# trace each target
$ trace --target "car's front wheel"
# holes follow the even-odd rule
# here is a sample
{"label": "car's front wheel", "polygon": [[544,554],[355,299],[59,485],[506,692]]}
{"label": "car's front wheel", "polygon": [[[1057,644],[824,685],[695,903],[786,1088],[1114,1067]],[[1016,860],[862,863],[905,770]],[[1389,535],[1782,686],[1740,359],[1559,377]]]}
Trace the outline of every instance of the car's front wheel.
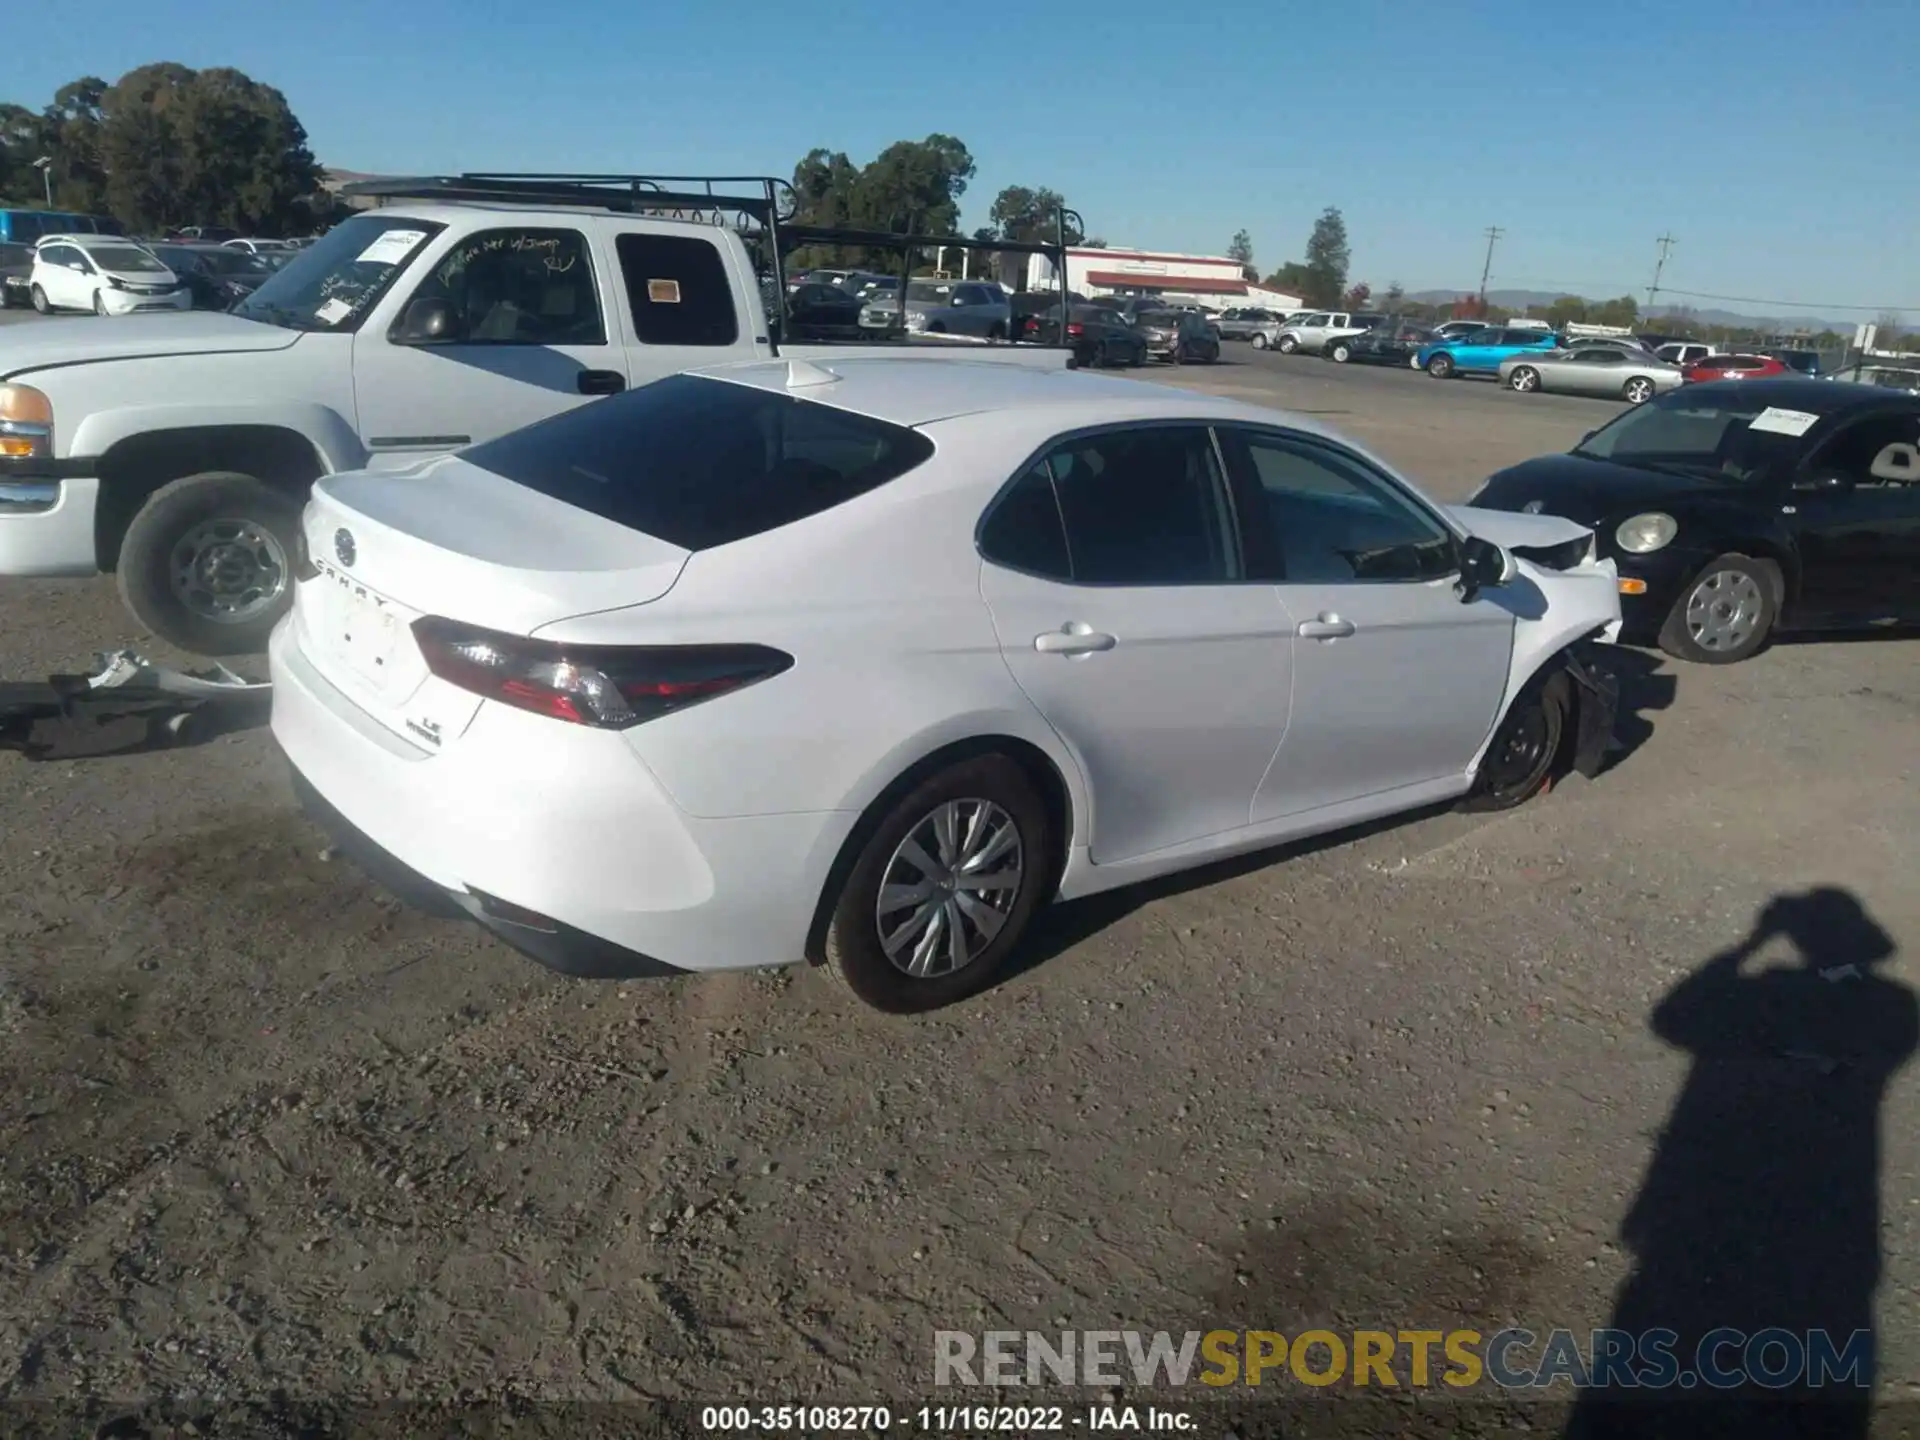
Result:
{"label": "car's front wheel", "polygon": [[1749,658],[1765,644],[1777,617],[1775,576],[1770,563],[1735,554],[1725,554],[1710,562],[1684,591],[1669,612],[1658,637],[1661,648],[1677,658],[1699,663],[1732,664]]}
{"label": "car's front wheel", "polygon": [[1532,393],[1540,388],[1540,373],[1532,367],[1523,365],[1517,367],[1511,372],[1508,382],[1510,389],[1520,393]]}
{"label": "car's front wheel", "polygon": [[1277,347],[1282,354],[1293,354],[1300,348],[1298,339],[1291,335],[1281,335]]}
{"label": "car's front wheel", "polygon": [[1444,379],[1451,378],[1455,371],[1455,366],[1450,356],[1443,353],[1432,356],[1425,367],[1430,376],[1436,379]]}
{"label": "car's front wheel", "polygon": [[1562,749],[1571,702],[1571,686],[1565,671],[1557,669],[1547,676],[1538,677],[1521,692],[1503,717],[1476,774],[1473,786],[1461,808],[1481,812],[1509,810],[1526,802],[1548,786]]}
{"label": "car's front wheel", "polygon": [[116,575],[124,604],[149,631],[191,653],[212,656],[248,655],[264,651],[272,628],[291,605],[302,503],[298,496],[249,475],[233,472],[210,472],[173,481],[151,494],[135,515],[121,543]]}
{"label": "car's front wheel", "polygon": [[1264,333],[1256,333],[1251,340],[1252,347],[1258,350],[1265,350],[1269,348],[1270,342]]}
{"label": "car's front wheel", "polygon": [[986,754],[962,760],[929,776],[890,806],[869,833],[849,871],[827,926],[826,965],[859,999],[886,1013],[913,1013],[938,1008],[980,992],[998,976],[1056,881],[1054,825],[1046,804],[1021,766],[1004,754]]}

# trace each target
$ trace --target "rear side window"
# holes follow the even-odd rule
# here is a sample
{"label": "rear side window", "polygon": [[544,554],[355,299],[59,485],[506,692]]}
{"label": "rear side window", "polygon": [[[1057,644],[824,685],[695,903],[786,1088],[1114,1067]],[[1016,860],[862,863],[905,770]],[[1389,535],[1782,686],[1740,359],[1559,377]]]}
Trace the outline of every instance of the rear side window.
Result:
{"label": "rear side window", "polygon": [[462,452],[462,458],[503,477],[629,528],[693,551],[724,545],[810,517],[885,484],[925,461],[935,447],[919,432],[752,386],[681,374],[571,411]]}
{"label": "rear side window", "polygon": [[728,270],[717,246],[699,237],[625,233],[617,237],[616,248],[638,339],[644,344],[670,346],[729,346],[739,339],[739,325]]}
{"label": "rear side window", "polygon": [[978,545],[984,559],[1005,567],[1054,580],[1071,581],[1072,571],[1063,521],[1046,461],[1035,464],[1001,495],[982,525]]}

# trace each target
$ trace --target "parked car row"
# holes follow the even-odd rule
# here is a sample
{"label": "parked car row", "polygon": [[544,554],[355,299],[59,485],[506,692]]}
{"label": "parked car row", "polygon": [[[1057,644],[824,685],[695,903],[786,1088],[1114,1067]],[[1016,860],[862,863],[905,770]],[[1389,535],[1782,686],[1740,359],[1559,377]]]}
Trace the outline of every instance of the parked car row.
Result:
{"label": "parked car row", "polygon": [[223,310],[253,291],[298,249],[248,249],[258,241],[235,245],[196,240],[154,242],[91,232],[42,236],[32,247],[0,243],[0,298],[6,305],[29,304],[44,315],[64,311],[116,316],[152,311],[195,309]]}

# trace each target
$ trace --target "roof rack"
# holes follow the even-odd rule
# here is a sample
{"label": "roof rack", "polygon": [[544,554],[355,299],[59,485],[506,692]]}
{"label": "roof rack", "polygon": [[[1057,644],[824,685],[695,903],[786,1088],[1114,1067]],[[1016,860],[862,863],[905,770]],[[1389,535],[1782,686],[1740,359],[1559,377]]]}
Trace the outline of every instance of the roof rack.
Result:
{"label": "roof rack", "polygon": [[1063,297],[1067,281],[1066,252],[1069,225],[1084,233],[1084,223],[1078,213],[1063,207],[1055,214],[1055,235],[1046,241],[980,240],[959,236],[821,226],[796,222],[800,198],[790,182],[771,176],[703,176],[522,172],[465,172],[452,176],[387,177],[346,183],[341,189],[348,196],[377,199],[604,209],[615,212],[725,224],[731,215],[758,228],[767,244],[766,262],[781,293],[785,290],[785,256],[791,249],[808,245],[890,250],[903,255],[902,286],[906,283],[914,250],[946,250],[1050,256]]}

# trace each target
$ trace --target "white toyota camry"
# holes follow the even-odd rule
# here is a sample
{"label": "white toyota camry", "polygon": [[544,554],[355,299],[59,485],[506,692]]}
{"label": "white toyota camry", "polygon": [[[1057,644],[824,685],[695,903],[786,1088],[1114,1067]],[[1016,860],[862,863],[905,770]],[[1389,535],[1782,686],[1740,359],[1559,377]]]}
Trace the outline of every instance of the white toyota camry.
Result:
{"label": "white toyota camry", "polygon": [[822,961],[873,1006],[907,1012],[949,1003],[991,982],[1041,906],[1444,800],[1497,808],[1522,803],[1564,766],[1597,771],[1618,692],[1594,651],[1619,630],[1617,576],[1583,527],[1552,517],[1441,507],[1354,445],[1299,416],[1127,380],[977,361],[899,357],[737,365],[672,377],[397,475],[356,473],[324,478],[306,510],[296,606],[272,638],[273,726],[305,802],[349,853],[401,893],[472,916],[534,958],[576,975],[627,976]]}

